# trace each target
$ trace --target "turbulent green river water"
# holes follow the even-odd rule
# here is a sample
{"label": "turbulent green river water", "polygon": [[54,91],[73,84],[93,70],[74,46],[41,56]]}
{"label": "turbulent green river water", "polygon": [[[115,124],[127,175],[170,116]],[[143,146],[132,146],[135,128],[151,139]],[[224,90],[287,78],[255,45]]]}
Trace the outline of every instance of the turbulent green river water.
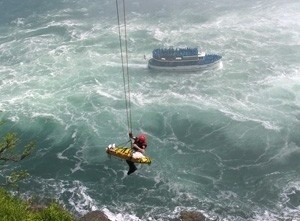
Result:
{"label": "turbulent green river water", "polygon": [[[181,210],[197,210],[216,220],[291,220],[300,216],[300,23],[300,2],[295,0],[251,1],[240,0],[208,1],[175,0],[157,1],[136,0],[126,1],[126,9],[133,134],[146,133],[148,140],[147,153],[153,160],[151,166],[139,165],[137,173],[127,176],[127,165],[124,161],[106,157],[105,148],[110,143],[120,144],[128,140],[116,10],[115,1],[101,0],[96,1],[46,0],[16,1],[0,0],[0,119],[7,122],[1,129],[1,135],[6,131],[17,131],[23,144],[35,139],[37,147],[33,155],[17,166],[29,171],[32,177],[21,185],[22,193],[56,198],[71,211],[79,215],[95,209],[103,210],[113,221],[172,220]],[[153,48],[172,47],[195,47],[223,56],[221,68],[189,73],[150,72],[144,57],[150,58]],[[4,177],[9,167],[0,172]]]}

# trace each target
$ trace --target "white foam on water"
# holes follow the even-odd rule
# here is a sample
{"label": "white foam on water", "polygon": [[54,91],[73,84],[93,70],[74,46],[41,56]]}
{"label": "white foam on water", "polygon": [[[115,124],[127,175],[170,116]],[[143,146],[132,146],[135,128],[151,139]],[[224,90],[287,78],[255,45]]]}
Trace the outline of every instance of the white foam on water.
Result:
{"label": "white foam on water", "polygon": [[[280,194],[281,198],[281,201],[277,204],[279,204],[278,207],[281,208],[283,214],[286,219],[297,219],[299,215],[298,214],[300,207],[299,200],[300,194],[300,181],[297,181],[293,182],[287,182],[287,183],[283,190]],[[297,202],[291,202],[292,198],[290,197],[295,196]],[[297,203],[299,205],[293,205],[293,203]]]}
{"label": "white foam on water", "polygon": [[[153,164],[146,172],[150,178],[146,183],[154,183],[155,188],[151,189],[153,195],[160,194],[164,196],[155,198],[156,202],[164,202],[164,210],[157,205],[149,206],[149,212],[153,212],[162,221],[164,217],[175,218],[181,209],[200,209],[187,206],[192,202],[213,202],[214,196],[209,195],[209,188],[195,178],[211,179],[210,174],[197,174],[198,168],[194,168],[189,174],[184,168],[181,172],[172,159],[178,156],[185,157],[187,151],[194,151],[193,159],[202,153],[198,148],[205,148],[200,144],[186,144],[177,137],[177,133],[192,134],[191,128],[197,127],[201,141],[218,134],[223,134],[230,140],[237,138],[241,140],[258,135],[256,129],[262,127],[260,137],[268,146],[258,157],[258,161],[264,159],[272,148],[279,150],[279,146],[273,147],[267,136],[279,135],[297,123],[297,109],[299,105],[299,64],[290,57],[279,57],[287,52],[280,50],[286,48],[297,56],[291,47],[299,45],[299,3],[288,1],[280,2],[240,2],[233,7],[227,3],[217,3],[207,9],[209,2],[188,1],[183,8],[177,9],[179,2],[167,1],[158,10],[144,9],[147,13],[134,12],[128,21],[129,47],[130,54],[129,65],[132,81],[132,103],[134,130],[144,132],[150,135],[153,149],[148,152],[154,156]],[[77,4],[87,4],[80,2],[58,10],[46,10],[45,14],[33,14],[28,17],[14,19],[9,27],[2,32],[0,47],[3,57],[0,67],[1,102],[0,109],[7,112],[8,118],[14,122],[25,119],[48,119],[59,125],[63,125],[71,144],[55,155],[61,160],[75,160],[70,168],[64,168],[72,174],[69,179],[82,171],[88,174],[94,167],[86,169],[85,162],[104,162],[104,156],[97,148],[103,145],[125,139],[126,123],[124,111],[120,56],[118,46],[118,33],[115,14],[104,19],[88,6],[82,7]],[[222,68],[186,75],[178,74],[150,73],[142,56],[150,54],[155,47],[197,46],[223,55]],[[120,208],[120,212],[112,212],[107,208],[124,203],[126,197],[98,206],[104,200],[100,194],[93,198],[91,193],[97,185],[97,181],[64,180],[59,173],[57,180],[42,179],[45,194],[50,189],[57,196],[61,197],[68,206],[73,206],[78,213],[83,214],[89,211],[102,208],[113,221],[139,220],[138,216]],[[290,208],[284,204],[289,200],[288,195],[300,190],[294,176],[289,186],[281,193],[283,198],[280,202],[283,206],[259,208],[253,210],[255,220],[274,220],[282,214],[288,219],[290,214],[299,215],[299,208]],[[298,147],[291,144],[289,136],[285,134],[280,140],[287,140],[287,145],[267,158],[268,163],[275,161],[286,165],[290,155],[297,152]],[[248,197],[243,198],[238,190],[219,180],[214,183],[222,182],[216,188],[223,187],[229,190],[219,195],[219,202],[224,201],[229,196],[242,204],[251,201]],[[129,179],[126,174],[126,164],[122,170],[111,165],[102,167],[97,165],[98,172],[111,174],[117,182],[125,182]],[[181,131],[170,122],[178,116],[190,123],[186,131]],[[234,213],[235,207],[222,206],[230,210],[232,214],[224,218],[218,217],[223,220],[239,220],[239,214]],[[254,122],[254,127],[236,132],[230,125],[246,125]],[[198,128],[196,122],[214,128],[206,134]],[[98,179],[105,185],[111,185],[108,180],[112,177],[105,176]],[[214,147],[211,151],[222,162],[221,154]],[[136,174],[135,181],[142,178],[143,170]],[[232,165],[234,169],[248,168],[244,165]],[[62,134],[52,143],[59,144]],[[142,3],[136,1],[135,8],[142,7]],[[111,2],[107,1],[102,7],[110,6]],[[208,118],[213,111],[215,119]],[[155,122],[150,121],[152,116],[157,117]],[[126,184],[122,183],[118,188],[123,189]],[[148,204],[141,201],[141,208]],[[158,113],[162,117],[158,117],[152,113]],[[182,207],[174,207],[177,202]],[[163,194],[159,188],[165,188]],[[116,194],[123,194],[117,189]],[[168,4],[172,4],[171,12]],[[171,154],[169,160],[164,159]]]}
{"label": "white foam on water", "polygon": [[70,206],[71,205],[73,205],[77,212],[81,214],[85,214],[90,211],[93,210],[97,210],[100,208],[96,205],[98,204],[89,196],[88,192],[88,188],[82,185],[83,184],[79,182],[75,182],[75,184],[77,183],[78,185],[66,191],[72,193],[72,195],[69,199]]}
{"label": "white foam on water", "polygon": [[[57,201],[66,205],[66,201],[68,201],[67,208],[68,210],[72,209],[72,212],[76,211],[77,214],[83,215],[90,211],[95,210],[100,210],[95,200],[90,197],[89,193],[89,189],[82,182],[77,180],[69,181],[66,180],[48,179],[39,178],[35,181],[38,183],[39,189],[35,189],[33,195],[39,194],[40,199],[47,198],[53,199],[54,197]],[[29,191],[29,197],[31,194]],[[37,184],[32,184],[35,185]]]}
{"label": "white foam on water", "polygon": [[128,214],[125,212],[121,214],[122,213],[115,214],[110,211],[106,208],[102,208],[101,210],[106,214],[111,221],[143,221],[136,216],[131,214]]}

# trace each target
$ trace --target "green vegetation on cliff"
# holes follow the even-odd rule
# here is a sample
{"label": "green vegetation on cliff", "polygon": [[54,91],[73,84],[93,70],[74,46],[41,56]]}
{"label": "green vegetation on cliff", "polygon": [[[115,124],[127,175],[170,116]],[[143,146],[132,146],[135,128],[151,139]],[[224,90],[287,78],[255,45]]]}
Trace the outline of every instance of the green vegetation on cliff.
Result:
{"label": "green vegetation on cliff", "polygon": [[[13,165],[10,165],[13,170],[10,174],[5,175],[2,170],[5,166],[11,163],[17,163],[21,161],[30,156],[35,146],[34,142],[31,142],[24,146],[19,144],[19,139],[16,133],[10,132],[5,133],[4,131],[1,131],[0,136],[0,173],[1,181],[0,185],[4,187],[0,187],[0,221],[74,221],[74,217],[65,210],[57,203],[53,202],[46,206],[42,206],[35,204],[33,204],[28,201],[26,201],[14,196],[9,192],[5,189],[13,188],[19,190],[19,183],[30,176],[28,172],[23,170],[14,170]],[[4,123],[0,120],[0,126]],[[3,180],[5,180],[3,184]]]}
{"label": "green vegetation on cliff", "polygon": [[0,188],[0,216],[1,221],[74,221],[73,216],[63,209],[59,204],[54,202],[44,207],[40,207],[37,205],[33,205],[29,202],[20,199],[12,195],[2,188]]}

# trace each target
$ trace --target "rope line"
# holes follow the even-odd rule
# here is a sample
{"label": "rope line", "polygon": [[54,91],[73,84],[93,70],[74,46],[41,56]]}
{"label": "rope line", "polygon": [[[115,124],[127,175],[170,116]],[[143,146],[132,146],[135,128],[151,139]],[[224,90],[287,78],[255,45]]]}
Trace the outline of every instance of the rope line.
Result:
{"label": "rope line", "polygon": [[129,121],[128,119],[129,124],[128,128],[130,133],[132,130],[132,120],[131,111],[131,107],[130,84],[129,66],[128,63],[128,49],[127,32],[126,15],[125,0],[123,0],[123,9],[124,21],[124,25],[125,43],[126,54],[127,70],[127,81],[128,99],[129,117]]}
{"label": "rope line", "polygon": [[[123,0],[123,16],[124,32],[125,52],[125,57],[124,59],[123,50],[122,38],[121,29],[120,18],[119,11],[119,7],[118,0],[116,0],[116,9],[117,11],[118,29],[119,38],[120,50],[122,67],[123,81],[125,100],[127,123],[128,132],[132,132],[132,117],[131,112],[130,85],[130,78],[128,64],[128,51],[127,36],[126,21],[126,17],[125,0]],[[125,70],[124,63],[126,63],[126,68]]]}

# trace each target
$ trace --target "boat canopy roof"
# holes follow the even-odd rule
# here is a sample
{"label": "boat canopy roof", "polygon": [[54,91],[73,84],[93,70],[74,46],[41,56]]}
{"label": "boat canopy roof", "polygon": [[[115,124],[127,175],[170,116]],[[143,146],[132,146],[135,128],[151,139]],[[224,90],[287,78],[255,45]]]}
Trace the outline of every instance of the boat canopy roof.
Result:
{"label": "boat canopy roof", "polygon": [[190,48],[186,47],[188,48],[175,48],[177,49],[171,48],[164,48],[154,49],[152,53],[154,59],[168,58],[174,59],[177,57],[193,56],[197,56],[198,54],[198,49],[196,48]]}

